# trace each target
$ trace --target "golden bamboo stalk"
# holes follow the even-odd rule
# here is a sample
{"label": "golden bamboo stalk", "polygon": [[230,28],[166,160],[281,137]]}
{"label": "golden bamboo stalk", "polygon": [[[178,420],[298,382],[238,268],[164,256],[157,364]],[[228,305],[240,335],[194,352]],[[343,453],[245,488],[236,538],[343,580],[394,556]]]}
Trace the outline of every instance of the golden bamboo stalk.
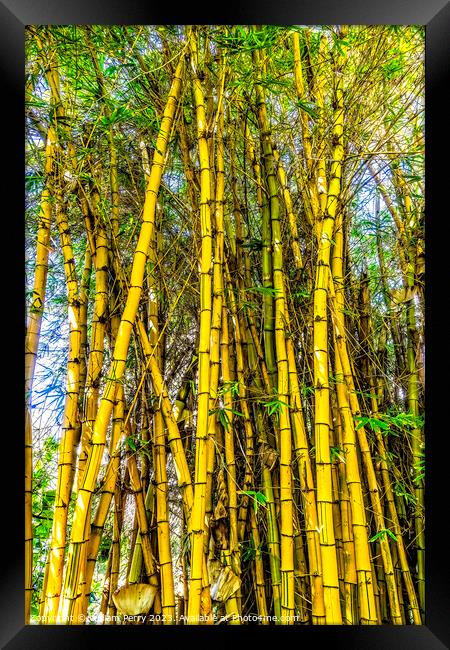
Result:
{"label": "golden bamboo stalk", "polygon": [[[189,44],[192,72],[192,80],[196,114],[200,169],[200,219],[201,241],[200,274],[200,326],[199,349],[198,403],[198,411],[196,435],[196,451],[194,481],[194,502],[191,514],[191,572],[189,589],[188,622],[192,624],[199,624],[202,608],[202,569],[204,561],[204,541],[206,530],[205,516],[208,450],[208,427],[210,364],[210,336],[212,301],[211,297],[212,235],[210,203],[210,168],[207,137],[206,136],[206,117],[202,85],[198,76],[199,64],[195,30],[191,28],[186,31]],[[210,605],[206,601],[206,608],[210,610]]]}
{"label": "golden bamboo stalk", "polygon": [[83,536],[85,524],[97,478],[106,438],[106,433],[112,411],[118,383],[122,378],[125,369],[126,357],[132,330],[139,303],[148,251],[153,231],[157,196],[161,180],[172,122],[181,89],[181,77],[185,59],[181,57],[173,79],[156,144],[150,178],[147,188],[143,212],[143,221],[133,260],[130,282],[130,287],[121,320],[108,377],[97,415],[92,436],[92,444],[87,460],[83,484],[79,491],[75,508],[71,541],[68,554],[66,580],[64,586],[64,598],[59,616],[61,621],[70,621],[73,605],[77,597],[76,588],[79,579],[81,551],[85,543]]}
{"label": "golden bamboo stalk", "polygon": [[[316,453],[317,500],[322,558],[324,593],[327,624],[341,624],[342,618],[340,603],[335,538],[333,525],[331,468],[329,434],[330,430],[329,365],[328,332],[328,282],[331,248],[331,242],[341,183],[342,163],[344,153],[343,142],[343,122],[344,112],[342,78],[341,73],[342,57],[337,58],[337,77],[335,85],[335,109],[333,121],[333,133],[334,143],[329,185],[327,194],[325,189],[324,171],[321,167],[322,156],[320,154],[318,174],[320,207],[324,212],[322,225],[316,229],[320,234],[318,247],[314,293],[314,366],[315,412],[314,421]],[[323,96],[322,82],[320,78],[315,92],[322,112]],[[322,35],[320,53],[324,56],[325,39]]]}
{"label": "golden bamboo stalk", "polygon": [[29,624],[31,604],[33,575],[33,541],[32,518],[32,495],[33,459],[32,452],[33,444],[31,411],[30,410],[32,389],[33,385],[46,291],[51,224],[52,220],[52,207],[51,198],[53,194],[54,154],[56,139],[54,128],[51,124],[48,130],[45,148],[44,168],[45,180],[41,198],[36,248],[36,257],[32,298],[29,310],[25,344],[25,397],[26,401],[25,412],[25,622]]}

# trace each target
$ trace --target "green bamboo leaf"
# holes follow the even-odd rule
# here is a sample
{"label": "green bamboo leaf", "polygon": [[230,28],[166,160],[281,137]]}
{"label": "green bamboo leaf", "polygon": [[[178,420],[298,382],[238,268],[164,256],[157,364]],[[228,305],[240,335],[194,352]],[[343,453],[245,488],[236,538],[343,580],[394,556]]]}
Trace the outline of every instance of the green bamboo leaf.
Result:
{"label": "green bamboo leaf", "polygon": [[128,436],[126,440],[129,447],[133,452],[137,451],[137,447],[135,442],[133,438]]}
{"label": "green bamboo leaf", "polygon": [[387,535],[393,539],[394,541],[398,541],[397,538],[394,533],[388,529],[382,529],[376,533],[373,537],[369,538],[368,542],[373,542]]}
{"label": "green bamboo leaf", "polygon": [[280,290],[275,288],[258,286],[253,286],[255,287],[250,287],[246,289],[246,291],[274,297],[280,292]]}
{"label": "green bamboo leaf", "polygon": [[386,529],[386,533],[395,541],[399,541],[398,540],[394,533],[388,529]]}
{"label": "green bamboo leaf", "polygon": [[313,120],[317,120],[318,118],[317,105],[312,102],[300,99],[297,99],[296,102],[297,106],[307,113]]}

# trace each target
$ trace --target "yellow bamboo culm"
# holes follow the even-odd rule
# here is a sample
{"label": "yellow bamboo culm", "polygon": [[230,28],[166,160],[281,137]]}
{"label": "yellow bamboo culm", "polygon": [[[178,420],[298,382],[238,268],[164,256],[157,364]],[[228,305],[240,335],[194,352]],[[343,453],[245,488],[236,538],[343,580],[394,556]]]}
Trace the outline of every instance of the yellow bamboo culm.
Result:
{"label": "yellow bamboo culm", "polygon": [[[158,548],[158,561],[160,573],[161,593],[161,604],[163,619],[163,623],[169,625],[175,623],[175,604],[174,581],[172,565],[172,554],[170,542],[170,528],[168,504],[168,488],[166,440],[163,415],[159,405],[155,411],[153,420],[154,436],[154,463],[156,520]],[[161,369],[162,361],[160,350],[161,346],[159,342],[158,310],[156,285],[154,277],[154,271],[156,264],[156,245],[151,245],[152,271],[149,277],[149,282],[152,299],[150,304],[151,336],[150,340],[156,351],[157,362]]]}
{"label": "yellow bamboo culm", "polygon": [[[408,336],[407,349],[407,367],[408,373],[407,396],[408,410],[417,420],[419,416],[419,392],[420,382],[418,364],[416,357],[417,322],[416,315],[415,299],[419,294],[419,288],[416,277],[416,261],[418,249],[418,245],[413,234],[417,216],[412,208],[412,203],[408,185],[404,178],[401,168],[397,162],[393,165],[394,173],[403,201],[403,209],[406,227],[409,232],[408,259],[405,282],[405,294],[410,297],[407,302],[407,332]],[[422,616],[425,611],[425,560],[424,499],[424,490],[423,479],[421,478],[415,482],[415,495],[417,502],[416,513],[414,519],[417,549],[417,565],[418,597]],[[421,463],[424,446],[423,429],[419,426],[415,426],[411,433],[411,442],[413,462],[413,466],[417,467]]]}
{"label": "yellow bamboo culm", "polygon": [[[308,115],[305,110],[300,110],[301,131],[307,178],[307,187],[308,191],[306,195],[305,213],[310,226],[314,227],[314,215],[319,213],[318,185],[315,181],[311,132],[308,122]],[[298,32],[294,31],[292,35],[294,60],[294,80],[298,99],[304,102],[307,97],[307,91],[304,79],[304,73],[300,45],[300,37]]]}
{"label": "yellow bamboo culm", "polygon": [[294,260],[295,267],[298,271],[303,268],[303,261],[299,243],[299,236],[296,216],[293,210],[293,204],[291,194],[288,187],[286,173],[281,162],[280,156],[275,146],[273,149],[273,156],[276,164],[277,174],[283,193],[284,202],[288,219],[289,226],[291,237],[291,244]]}
{"label": "yellow bamboo culm", "polygon": [[[337,397],[342,425],[342,444],[345,455],[345,475],[348,488],[352,517],[352,527],[355,555],[359,602],[361,624],[381,624],[377,616],[373,583],[371,561],[368,539],[368,529],[364,505],[362,484],[357,453],[357,443],[354,424],[353,420],[339,354],[335,354],[335,373]],[[345,331],[344,324],[344,273],[343,266],[344,244],[343,230],[344,222],[342,211],[338,210],[335,220],[334,235],[334,244],[331,267],[334,286],[335,320],[339,320],[341,333]]]}
{"label": "yellow bamboo culm", "polygon": [[[88,535],[89,539],[87,551],[86,566],[82,588],[83,595],[80,604],[77,603],[78,614],[86,615],[88,607],[94,571],[101,540],[112,499],[116,489],[119,476],[120,462],[120,442],[124,434],[123,426],[125,406],[123,385],[119,384],[113,408],[111,435],[109,443],[109,459],[100,493],[100,498]],[[120,319],[117,314],[111,316],[111,347],[116,340]],[[117,553],[114,553],[114,564],[117,560],[116,557]],[[115,566],[111,570],[114,577]],[[108,584],[112,583],[111,579]]]}
{"label": "yellow bamboo culm", "polygon": [[189,27],[187,34],[189,45],[192,70],[192,80],[196,113],[200,168],[200,199],[199,203],[201,238],[200,281],[200,323],[198,391],[198,406],[194,486],[194,503],[191,516],[191,573],[189,587],[188,624],[199,624],[202,607],[202,568],[204,560],[204,537],[206,530],[205,523],[208,443],[209,382],[210,378],[210,337],[212,302],[211,294],[212,290],[211,270],[212,264],[212,235],[210,202],[210,172],[208,146],[206,135],[206,119],[203,90],[198,75],[199,64],[196,35],[193,29]]}
{"label": "yellow bamboo culm", "polygon": [[[228,547],[225,553],[227,564],[232,567],[236,575],[240,575],[241,571],[238,535],[238,515],[236,469],[233,420],[233,401],[231,390],[226,390],[223,396],[224,408],[228,416],[228,426],[224,428],[224,451],[227,480],[227,499],[229,526]],[[222,300],[221,342],[220,340],[222,379],[224,386],[230,387],[231,380],[229,350],[228,311]],[[240,614],[241,606],[235,597],[230,604],[226,603],[227,614],[236,612]],[[240,624],[240,617],[232,617],[231,623]]]}
{"label": "yellow bamboo culm", "polygon": [[[263,161],[268,189],[272,238],[272,262],[275,315],[275,340],[277,375],[277,398],[280,403],[279,417],[280,437],[280,489],[281,523],[280,531],[281,543],[281,622],[292,625],[295,608],[294,600],[294,543],[292,477],[291,465],[292,459],[292,437],[288,403],[289,397],[289,380],[286,344],[285,298],[285,287],[280,220],[280,210],[277,189],[275,163],[271,140],[270,126],[268,121],[263,88],[257,84],[258,116],[262,140]],[[254,63],[259,78],[261,74],[258,53],[254,50]],[[301,264],[301,255],[297,246],[297,253],[298,263]],[[281,179],[285,180],[282,173]]]}
{"label": "yellow bamboo culm", "polygon": [[[143,322],[138,318],[137,323],[138,333],[148,365],[156,398],[160,401],[160,406],[167,429],[167,438],[174,462],[179,486],[182,495],[184,510],[188,531],[191,527],[191,517],[194,501],[194,493],[190,473],[177,421],[181,421],[184,411],[177,408],[177,401],[173,408],[154,353],[154,349],[150,344]],[[207,595],[208,589],[208,578],[206,558],[203,556],[202,575],[202,586]]]}
{"label": "yellow bamboo culm", "polygon": [[[380,497],[380,492],[365,428],[361,425],[356,432],[359,447],[363,466],[369,488],[370,501],[375,518],[377,529],[382,530],[386,529],[383,507]],[[334,326],[336,330],[335,343],[340,365],[347,389],[348,400],[353,418],[360,416],[360,408],[353,377],[353,373],[346,342],[345,332],[343,328],[342,318],[334,318]],[[384,568],[384,572],[391,610],[391,616],[393,624],[402,625],[402,620],[398,592],[395,579],[393,562],[388,540],[383,535],[379,541]],[[335,294],[333,278],[330,273],[329,283],[331,294]]]}
{"label": "yellow bamboo culm", "polygon": [[[215,461],[215,448],[217,443],[218,423],[217,410],[219,406],[218,397],[220,366],[220,340],[223,298],[223,268],[224,246],[224,222],[223,218],[224,204],[224,190],[225,186],[223,128],[224,117],[223,102],[223,89],[225,77],[225,64],[223,60],[219,82],[219,93],[216,119],[217,123],[217,147],[215,176],[214,225],[216,236],[214,249],[213,270],[213,295],[211,321],[210,359],[210,402],[209,409],[208,438],[207,484],[206,491],[206,517],[208,521],[213,512],[213,476]],[[205,534],[205,551],[206,553],[210,537]]]}
{"label": "yellow bamboo culm", "polygon": [[[320,39],[318,63],[318,68],[315,75],[315,81],[313,91],[317,105],[318,115],[318,122],[316,146],[316,155],[317,159],[316,168],[316,189],[311,192],[312,201],[318,210],[317,214],[323,219],[326,218],[328,195],[328,186],[326,172],[326,163],[325,159],[326,149],[326,137],[325,130],[326,126],[325,113],[325,68],[328,44],[326,36],[322,35]],[[314,222],[315,231],[320,247],[321,230],[325,222],[316,219]],[[334,123],[333,134],[338,127],[335,118]],[[314,198],[317,193],[318,205],[315,204]],[[339,84],[336,84],[336,99]],[[333,154],[333,163],[338,162]],[[343,115],[341,112],[341,118],[343,121]]]}
{"label": "yellow bamboo culm", "polygon": [[132,330],[139,303],[150,242],[153,234],[157,196],[161,180],[172,123],[181,90],[182,73],[184,65],[184,57],[180,57],[170,90],[155,148],[151,172],[146,192],[143,213],[143,221],[133,260],[129,290],[124,311],[121,320],[106,384],[96,417],[82,485],[79,490],[75,507],[71,540],[69,549],[64,587],[64,598],[61,604],[59,616],[60,622],[70,622],[74,603],[78,596],[76,586],[79,580],[82,547],[87,543],[84,538],[85,522],[95,487],[106,440],[106,434],[112,411],[118,385],[124,373],[127,353]]}
{"label": "yellow bamboo culm", "polygon": [[25,348],[25,386],[27,399],[32,387],[31,385],[34,373],[45,299],[46,279],[47,281],[50,234],[52,219],[52,200],[54,180],[54,151],[56,143],[56,136],[53,125],[48,130],[45,152],[45,161],[44,165],[45,177],[45,185],[42,191],[39,218],[39,224],[37,236],[35,271],[32,299],[29,310]]}
{"label": "yellow bamboo culm", "polygon": [[[49,129],[47,146],[52,149],[46,151],[51,155],[46,160],[48,184],[44,191],[48,203],[54,200],[56,208],[56,221],[62,250],[67,291],[69,330],[69,350],[67,368],[67,378],[62,430],[58,453],[58,471],[55,501],[55,510],[52,527],[50,546],[46,564],[40,611],[43,621],[49,624],[55,623],[61,590],[67,527],[68,508],[71,495],[75,468],[75,441],[78,428],[77,419],[80,382],[81,321],[80,317],[81,305],[72,244],[67,215],[67,206],[63,197],[64,163],[59,128],[65,114],[65,108],[61,97],[59,69],[56,50],[49,48],[53,42],[52,35],[45,32],[46,40],[45,46],[39,35],[35,33],[36,42],[41,55],[48,56],[48,64],[46,68],[46,77],[50,90],[53,123]],[[48,211],[51,216],[51,208],[49,204]],[[62,132],[65,136],[66,132],[63,127]],[[51,186],[54,193],[49,192]],[[72,150],[68,144],[68,151]]]}
{"label": "yellow bamboo culm", "polygon": [[135,497],[136,505],[136,512],[139,529],[140,540],[145,570],[150,584],[158,588],[158,579],[152,550],[148,523],[145,505],[145,501],[142,484],[140,477],[135,455],[129,452],[127,460],[127,466],[130,478],[130,482],[131,488]]}
{"label": "yellow bamboo culm", "polygon": [[157,519],[157,529],[161,590],[163,620],[165,624],[171,624],[175,622],[175,598],[172,565],[172,557],[170,545],[170,534],[168,504],[168,483],[167,478],[164,425],[161,411],[157,410],[154,420],[155,434],[154,442],[155,454],[156,505]]}
{"label": "yellow bamboo culm", "polygon": [[[315,488],[308,443],[308,438],[303,415],[302,403],[295,358],[295,352],[292,338],[288,337],[286,341],[289,378],[289,388],[294,455],[298,465],[297,470],[302,492],[305,522],[305,527],[310,573],[310,579],[312,619],[313,624],[325,624],[325,617],[323,586],[322,563],[320,547],[317,506]],[[285,319],[289,322],[287,305],[285,305]]]}
{"label": "yellow bamboo culm", "polygon": [[63,254],[68,296],[69,340],[69,351],[67,367],[67,384],[61,437],[58,453],[58,472],[55,502],[55,509],[49,553],[44,608],[43,612],[44,620],[49,624],[56,624],[63,577],[63,568],[67,530],[68,511],[75,471],[75,436],[78,408],[80,361],[81,337],[79,291],[75,268],[73,251],[65,209],[60,200],[57,204],[57,222]]}
{"label": "yellow bamboo culm", "polygon": [[[191,516],[194,500],[193,487],[184,447],[177,422],[183,420],[183,410],[179,408],[182,403],[178,399],[173,407],[169,399],[168,393],[154,355],[154,349],[150,344],[142,321],[138,318],[137,323],[139,335],[151,375],[156,398],[160,401],[160,406],[167,429],[167,438],[174,461],[179,486],[182,495],[185,519],[189,533],[191,525]],[[208,592],[208,577],[206,559],[203,556],[202,578],[203,591]]]}
{"label": "yellow bamboo culm", "polygon": [[[333,525],[331,463],[330,456],[330,401],[328,329],[328,292],[332,238],[341,185],[342,163],[344,154],[343,139],[343,121],[344,117],[343,94],[341,67],[343,62],[342,55],[338,57],[335,84],[335,110],[333,122],[333,133],[334,143],[330,178],[323,219],[318,246],[316,275],[314,291],[314,372],[315,406],[314,422],[316,447],[317,501],[322,559],[325,607],[327,624],[342,624],[342,616],[340,604],[338,574],[334,529]],[[323,207],[322,176],[319,171],[319,198]]]}
{"label": "yellow bamboo culm", "polygon": [[54,154],[56,139],[54,128],[51,124],[48,129],[45,150],[44,170],[45,174],[45,183],[41,198],[36,249],[36,257],[32,300],[29,310],[25,343],[25,397],[26,401],[25,410],[25,624],[29,623],[30,615],[33,575],[32,489],[33,462],[32,451],[32,422],[30,404],[38,350],[45,299],[48,270],[49,247],[52,218],[52,205],[51,198],[53,194]]}
{"label": "yellow bamboo culm", "polygon": [[120,385],[117,392],[116,401],[113,412],[112,425],[112,432],[109,449],[110,459],[106,469],[99,502],[91,526],[87,553],[86,584],[84,590],[84,599],[83,606],[80,613],[86,614],[96,560],[104,528],[114,492],[115,486],[119,472],[120,464],[120,457],[119,444],[123,431],[124,409],[124,403],[123,386]]}
{"label": "yellow bamboo culm", "polygon": [[99,210],[99,193],[95,191],[92,198],[92,203],[96,210],[95,252],[93,259],[95,270],[95,279],[96,287],[95,292],[94,311],[92,319],[92,330],[85,396],[84,418],[81,435],[81,448],[78,463],[78,488],[82,485],[84,469],[88,452],[98,406],[99,388],[103,365],[106,316],[106,312],[108,305],[108,244],[105,227],[103,221],[104,217]]}

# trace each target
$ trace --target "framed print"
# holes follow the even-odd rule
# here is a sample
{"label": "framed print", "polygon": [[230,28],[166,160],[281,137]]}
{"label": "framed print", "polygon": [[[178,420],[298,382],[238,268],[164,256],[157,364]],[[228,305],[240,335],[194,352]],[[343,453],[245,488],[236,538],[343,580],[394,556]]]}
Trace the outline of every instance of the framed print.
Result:
{"label": "framed print", "polygon": [[[191,6],[170,13],[138,3],[101,5],[7,1],[0,4],[4,124],[5,261],[5,323],[21,354],[25,322],[25,410],[22,365],[5,361],[5,488],[2,643],[5,648],[62,647],[126,642],[129,636],[164,644],[249,640],[275,645],[280,638],[348,647],[446,648],[450,643],[445,531],[448,440],[446,433],[446,192],[447,109],[443,97],[450,9],[440,0],[421,6],[327,2],[233,7],[229,15],[205,14]],[[26,269],[22,283],[17,252]]]}

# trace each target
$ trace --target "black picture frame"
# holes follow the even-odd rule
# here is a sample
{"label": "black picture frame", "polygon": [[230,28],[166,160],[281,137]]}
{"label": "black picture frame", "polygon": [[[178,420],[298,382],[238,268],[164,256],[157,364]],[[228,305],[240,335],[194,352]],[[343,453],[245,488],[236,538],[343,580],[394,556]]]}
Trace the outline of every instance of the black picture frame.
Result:
{"label": "black picture frame", "polygon": [[[162,3],[151,3],[146,0],[77,0],[2,0],[0,4],[0,34],[1,104],[5,114],[2,121],[2,162],[6,163],[2,176],[1,229],[6,246],[1,248],[6,277],[0,294],[7,331],[1,340],[4,348],[13,350],[13,361],[5,367],[4,409],[9,415],[4,422],[1,471],[3,491],[2,523],[4,547],[0,563],[0,643],[9,650],[39,648],[88,648],[108,643],[113,647],[134,642],[158,644],[158,648],[171,648],[177,640],[186,643],[257,643],[261,645],[283,642],[326,644],[330,647],[363,650],[382,649],[437,650],[450,646],[450,590],[447,570],[449,545],[446,530],[447,477],[450,458],[447,405],[448,352],[445,348],[448,331],[444,309],[450,297],[444,292],[450,215],[447,206],[449,109],[444,99],[450,65],[450,4],[444,0],[380,0],[370,3],[365,0],[287,0],[226,3],[227,12],[221,15],[218,3],[214,10],[190,3],[171,10]],[[255,24],[420,24],[426,26],[426,211],[427,289],[426,293],[427,407],[426,439],[427,449],[426,531],[427,547],[426,564],[427,586],[426,624],[418,627],[412,626],[306,626],[290,628],[253,626],[231,627],[196,627],[24,626],[23,511],[23,375],[22,370],[23,326],[25,322],[23,261],[24,241],[23,213],[24,127],[24,31],[27,24]],[[11,261],[4,261],[4,247],[11,255]]]}

